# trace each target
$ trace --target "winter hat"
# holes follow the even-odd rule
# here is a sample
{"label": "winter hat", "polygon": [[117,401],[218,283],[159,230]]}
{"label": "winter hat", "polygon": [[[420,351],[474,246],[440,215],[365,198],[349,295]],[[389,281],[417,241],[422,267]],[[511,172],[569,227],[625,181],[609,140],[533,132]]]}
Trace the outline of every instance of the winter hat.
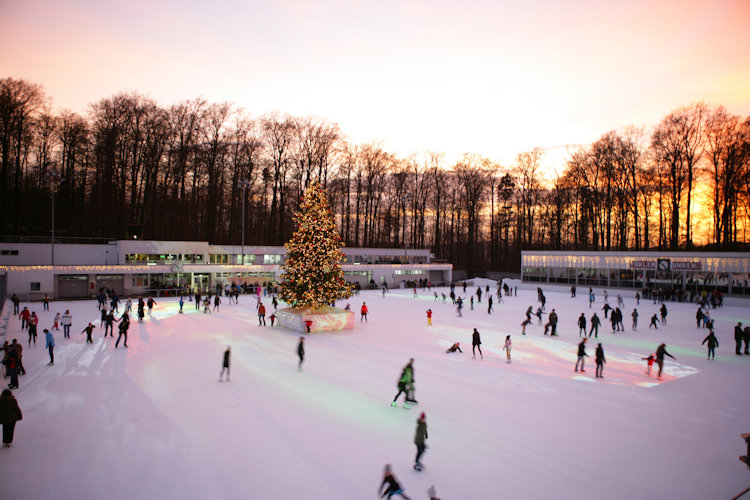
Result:
{"label": "winter hat", "polygon": [[422,412],[420,415],[420,419],[425,419],[426,417],[425,412]]}
{"label": "winter hat", "polygon": [[386,464],[384,468],[384,472],[386,473],[390,473],[391,471],[391,464]]}

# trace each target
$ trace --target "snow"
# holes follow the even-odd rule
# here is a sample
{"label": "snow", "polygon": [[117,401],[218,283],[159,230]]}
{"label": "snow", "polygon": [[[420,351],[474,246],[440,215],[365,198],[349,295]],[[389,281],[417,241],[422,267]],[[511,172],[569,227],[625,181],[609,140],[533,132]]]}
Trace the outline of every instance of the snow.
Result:
{"label": "snow", "polygon": [[[580,312],[592,316],[583,288],[574,300],[565,289],[546,287],[547,310],[557,309],[560,337],[545,337],[535,319],[522,337],[519,328],[528,305],[538,306],[535,287],[525,284],[487,315],[485,294],[472,311],[467,300],[460,319],[451,303],[435,302],[432,291],[395,290],[382,297],[380,291],[364,292],[348,301],[356,312],[365,300],[370,311],[366,325],[356,316],[355,330],[308,335],[303,372],[297,371],[296,345],[300,334],[258,325],[254,297],[240,296],[240,305],[223,304],[219,313],[202,314],[189,301],[180,315],[176,299],[159,298],[152,317],[131,326],[127,349],[114,349],[114,341],[97,329],[91,346],[80,333],[89,320],[99,324],[95,301],[53,302],[48,313],[36,302],[29,308],[41,315],[38,346],[24,349],[25,374],[15,392],[25,418],[17,424],[13,448],[0,450],[0,498],[110,499],[274,499],[375,498],[384,464],[390,463],[408,495],[419,500],[433,483],[442,499],[553,498],[730,498],[747,487],[750,474],[737,457],[746,451],[739,434],[750,431],[748,381],[750,357],[734,355],[733,325],[750,322],[750,309],[742,302],[711,311],[720,344],[715,361],[708,361],[700,343],[708,332],[695,326],[695,305],[669,303],[668,325],[648,330],[648,320],[659,306],[641,300],[639,331],[629,330],[634,292],[624,292],[626,332],[613,334],[604,319],[599,336],[608,356],[603,379],[594,379],[593,353],[598,339],[590,338],[585,373],[574,373]],[[401,369],[413,356],[418,404],[411,409],[389,407]],[[69,308],[73,315],[72,340],[56,332],[55,366],[49,366],[42,328],[51,326],[53,315]],[[413,471],[415,420],[424,410],[429,434],[422,472]],[[677,360],[667,358],[663,382],[647,376],[644,360],[663,341]],[[219,383],[223,351],[232,345],[231,382]],[[484,359],[471,359],[471,332],[475,326],[482,335]],[[8,324],[8,338],[27,342],[16,317]],[[513,337],[512,363],[507,365],[502,347],[507,333]],[[464,354],[443,352],[454,342],[460,342]],[[433,327],[427,327],[425,310],[433,309]],[[595,307],[602,305],[600,292]]]}

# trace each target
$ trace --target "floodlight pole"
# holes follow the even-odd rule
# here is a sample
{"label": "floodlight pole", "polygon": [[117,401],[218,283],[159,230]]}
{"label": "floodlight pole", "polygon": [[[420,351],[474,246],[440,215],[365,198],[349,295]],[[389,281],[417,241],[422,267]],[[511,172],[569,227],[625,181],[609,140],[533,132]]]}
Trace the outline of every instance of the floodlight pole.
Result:
{"label": "floodlight pole", "polygon": [[245,205],[246,189],[250,183],[249,179],[244,179],[238,182],[242,190],[242,212],[241,217],[242,221],[241,228],[242,226],[241,235],[241,260],[240,264],[244,266],[244,254],[245,232]]}
{"label": "floodlight pole", "polygon": [[55,193],[57,186],[65,179],[55,170],[50,170],[45,176],[46,179],[50,181],[51,185],[52,214],[51,227],[51,265],[54,266],[54,251],[55,229]]}

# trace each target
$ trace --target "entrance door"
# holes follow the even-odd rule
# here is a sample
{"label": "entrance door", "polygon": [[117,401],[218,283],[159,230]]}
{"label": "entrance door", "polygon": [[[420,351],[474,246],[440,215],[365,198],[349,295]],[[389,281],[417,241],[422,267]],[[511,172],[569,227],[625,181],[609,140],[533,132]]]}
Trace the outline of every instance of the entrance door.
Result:
{"label": "entrance door", "polygon": [[85,298],[89,296],[88,277],[87,275],[57,275],[57,297],[62,298]]}

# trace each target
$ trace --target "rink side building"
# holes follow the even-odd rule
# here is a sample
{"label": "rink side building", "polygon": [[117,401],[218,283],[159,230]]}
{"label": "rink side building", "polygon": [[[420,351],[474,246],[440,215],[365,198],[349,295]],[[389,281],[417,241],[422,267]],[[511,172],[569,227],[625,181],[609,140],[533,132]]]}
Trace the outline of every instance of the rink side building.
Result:
{"label": "rink side building", "polygon": [[[101,287],[113,289],[120,295],[165,294],[171,289],[189,287],[193,290],[213,290],[217,284],[253,284],[279,280],[286,251],[283,246],[244,246],[244,253],[241,245],[213,245],[206,242],[119,240],[98,244],[54,244],[54,251],[50,243],[0,243],[0,281],[4,280],[8,295],[15,293],[23,300],[39,300],[46,294],[55,299],[91,297]],[[345,248],[346,261],[342,264],[345,280],[366,289],[373,280],[377,286],[384,282],[391,288],[421,279],[428,279],[434,284],[443,284],[452,281],[452,264],[432,262],[433,256],[428,249]]]}
{"label": "rink side building", "polygon": [[750,295],[750,253],[652,252],[613,252],[523,251],[521,258],[522,281],[530,282],[567,284],[585,287],[603,287],[640,289],[654,287],[666,288],[675,287],[717,290],[728,295]]}

